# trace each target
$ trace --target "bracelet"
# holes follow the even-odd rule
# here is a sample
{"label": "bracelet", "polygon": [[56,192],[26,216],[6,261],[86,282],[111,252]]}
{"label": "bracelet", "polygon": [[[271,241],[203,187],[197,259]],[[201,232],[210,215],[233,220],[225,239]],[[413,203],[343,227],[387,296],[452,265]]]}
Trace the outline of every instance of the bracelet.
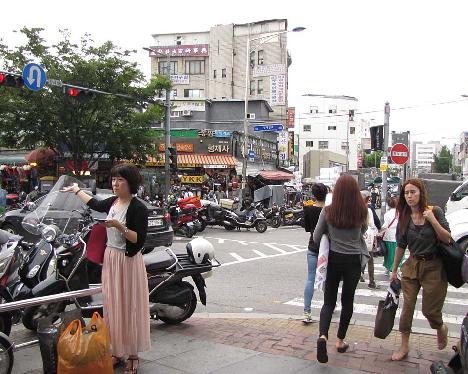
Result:
{"label": "bracelet", "polygon": [[129,230],[126,226],[124,230],[124,235],[126,235],[129,231]]}
{"label": "bracelet", "polygon": [[81,188],[79,188],[75,193],[76,196],[81,190]]}

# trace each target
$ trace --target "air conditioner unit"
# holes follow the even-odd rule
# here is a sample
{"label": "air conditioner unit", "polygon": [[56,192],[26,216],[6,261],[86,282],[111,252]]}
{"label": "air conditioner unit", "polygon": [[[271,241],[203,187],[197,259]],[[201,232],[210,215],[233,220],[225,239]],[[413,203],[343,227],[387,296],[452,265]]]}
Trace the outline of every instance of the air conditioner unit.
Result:
{"label": "air conditioner unit", "polygon": [[190,110],[183,110],[182,115],[185,116],[191,116],[192,114]]}
{"label": "air conditioner unit", "polygon": [[247,119],[255,119],[255,113],[247,113]]}

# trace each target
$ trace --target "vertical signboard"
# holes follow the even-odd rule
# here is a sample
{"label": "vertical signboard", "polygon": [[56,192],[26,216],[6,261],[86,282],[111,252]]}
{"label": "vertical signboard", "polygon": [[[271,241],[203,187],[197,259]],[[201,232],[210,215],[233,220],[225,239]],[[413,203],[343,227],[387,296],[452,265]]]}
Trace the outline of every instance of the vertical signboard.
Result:
{"label": "vertical signboard", "polygon": [[289,107],[287,111],[288,115],[287,127],[290,128],[294,128],[295,122],[295,107]]}
{"label": "vertical signboard", "polygon": [[278,133],[278,145],[279,157],[280,161],[284,161],[288,159],[288,140],[289,140],[287,131],[283,131]]}
{"label": "vertical signboard", "polygon": [[286,97],[286,82],[285,75],[271,75],[270,78],[270,103],[272,106],[281,105],[285,105]]}
{"label": "vertical signboard", "polygon": [[294,156],[294,131],[290,131],[289,133],[288,146],[288,158],[289,160],[293,160]]}

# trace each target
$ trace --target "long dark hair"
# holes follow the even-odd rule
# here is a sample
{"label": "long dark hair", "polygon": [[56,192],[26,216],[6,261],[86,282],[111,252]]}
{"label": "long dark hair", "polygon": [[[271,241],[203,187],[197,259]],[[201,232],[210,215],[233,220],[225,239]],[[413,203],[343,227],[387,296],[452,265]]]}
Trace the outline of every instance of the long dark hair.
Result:
{"label": "long dark hair", "polygon": [[409,184],[413,185],[418,188],[420,192],[420,196],[418,206],[420,212],[423,212],[427,207],[427,191],[423,181],[417,178],[409,179],[403,184],[401,189],[397,206],[397,209],[399,217],[399,225],[400,235],[404,235],[406,232],[408,224],[410,220],[411,214],[411,207],[407,203],[405,197],[405,187]]}
{"label": "long dark hair", "polygon": [[343,174],[338,179],[333,192],[331,205],[325,208],[326,215],[328,223],[337,228],[346,229],[361,227],[367,220],[368,209],[361,195],[357,181],[350,175]]}

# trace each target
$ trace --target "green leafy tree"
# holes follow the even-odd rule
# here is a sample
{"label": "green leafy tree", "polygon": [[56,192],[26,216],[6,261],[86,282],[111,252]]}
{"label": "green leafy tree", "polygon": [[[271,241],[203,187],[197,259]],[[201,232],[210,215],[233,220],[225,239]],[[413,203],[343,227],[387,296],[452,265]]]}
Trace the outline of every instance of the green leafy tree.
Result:
{"label": "green leafy tree", "polygon": [[433,172],[438,173],[449,173],[451,169],[452,161],[453,157],[447,146],[443,146],[438,155],[434,155],[434,161]]}
{"label": "green leafy tree", "polygon": [[376,167],[380,167],[380,160],[382,156],[382,151],[374,151],[370,154],[364,154],[364,166],[365,168]]}
{"label": "green leafy tree", "polygon": [[43,66],[47,73],[47,79],[56,79],[68,84],[92,89],[113,94],[93,93],[82,99],[78,99],[65,94],[67,88],[49,85],[37,92],[22,88],[0,87],[0,124],[1,142],[3,146],[29,148],[44,146],[54,149],[58,156],[73,159],[75,171],[80,172],[85,159],[90,167],[102,157],[108,157],[112,160],[125,159],[143,163],[147,156],[156,154],[151,126],[161,121],[164,116],[164,107],[155,99],[161,95],[163,89],[171,89],[171,82],[162,76],[157,76],[146,85],[143,73],[128,59],[135,51],[122,50],[109,41],[101,45],[96,45],[88,33],[83,36],[78,44],[72,43],[70,33],[66,30],[61,30],[61,40],[56,44],[49,46],[41,36],[42,28],[23,28],[20,32],[25,36],[26,42],[19,47],[10,48],[0,40],[0,54],[3,58],[2,70],[19,73],[27,63],[34,62]]}

